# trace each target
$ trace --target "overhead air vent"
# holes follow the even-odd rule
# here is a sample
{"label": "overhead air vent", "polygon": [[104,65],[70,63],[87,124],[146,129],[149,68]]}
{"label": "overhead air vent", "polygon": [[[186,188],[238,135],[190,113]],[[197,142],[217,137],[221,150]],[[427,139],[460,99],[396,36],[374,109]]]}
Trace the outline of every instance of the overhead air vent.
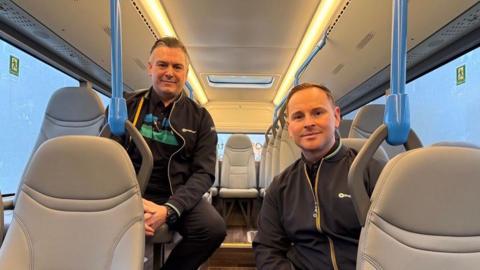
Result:
{"label": "overhead air vent", "polygon": [[373,38],[375,35],[375,33],[374,32],[370,32],[364,36],[356,46],[357,49],[360,50],[364,48]]}
{"label": "overhead air vent", "polygon": [[333,74],[337,74],[343,69],[344,65],[345,64],[340,64],[336,66],[332,72]]}
{"label": "overhead air vent", "polygon": [[140,59],[136,58],[135,57],[134,61],[140,69],[145,70],[146,70],[146,67],[144,63]]}
{"label": "overhead air vent", "polygon": [[222,88],[271,88],[273,84],[274,80],[274,76],[256,76],[244,75],[240,76],[234,75],[208,75],[207,78],[209,86],[213,87]]}

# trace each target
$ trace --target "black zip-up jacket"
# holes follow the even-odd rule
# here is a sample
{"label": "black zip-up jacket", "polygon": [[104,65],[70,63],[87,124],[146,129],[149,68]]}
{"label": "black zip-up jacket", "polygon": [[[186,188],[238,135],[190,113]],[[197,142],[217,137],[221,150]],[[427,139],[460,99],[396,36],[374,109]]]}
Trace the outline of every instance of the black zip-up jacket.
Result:
{"label": "black zip-up jacket", "polygon": [[[167,165],[170,187],[173,195],[165,203],[175,209],[180,216],[183,211],[193,208],[202,197],[205,192],[207,192],[214,182],[215,174],[217,135],[212,118],[206,109],[200,106],[192,100],[185,96],[183,92],[174,102],[169,117],[171,129],[179,140],[180,146],[179,150],[172,154]],[[149,89],[136,91],[133,93],[127,93],[125,96],[130,122],[134,122],[135,115],[141,99],[145,98],[144,103],[148,103],[148,99],[153,89]],[[147,112],[144,108],[140,112],[136,125],[137,129],[141,128],[142,120]],[[144,104],[143,108],[148,107]]]}
{"label": "black zip-up jacket", "polygon": [[[344,146],[340,143],[335,151],[327,157],[321,160],[316,173],[316,178],[312,179],[313,187],[309,178],[307,165],[302,158],[296,161],[273,180],[266,193],[258,221],[258,232],[253,244],[258,269],[351,269],[355,269],[358,242],[361,227],[357,219],[348,186],[348,171],[357,153],[352,149]],[[374,160],[369,165],[364,177],[365,185],[370,195],[373,190],[377,179],[384,165]]]}

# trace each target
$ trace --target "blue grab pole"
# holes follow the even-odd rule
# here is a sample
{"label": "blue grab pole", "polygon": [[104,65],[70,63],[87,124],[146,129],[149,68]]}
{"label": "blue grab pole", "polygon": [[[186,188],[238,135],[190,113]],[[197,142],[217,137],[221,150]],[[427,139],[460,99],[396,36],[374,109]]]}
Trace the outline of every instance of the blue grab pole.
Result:
{"label": "blue grab pole", "polygon": [[384,121],[388,129],[388,133],[387,142],[392,145],[400,145],[407,141],[410,129],[409,107],[408,96],[405,92],[406,74],[406,47],[407,25],[407,13],[408,7],[407,0],[393,0],[392,29],[391,60],[391,79],[390,81],[391,95],[387,96]]}
{"label": "blue grab pole", "polygon": [[109,108],[108,121],[112,134],[119,136],[123,135],[125,132],[125,122],[127,119],[127,113],[126,102],[123,96],[122,62],[121,29],[121,17],[119,0],[110,0],[111,30],[111,44],[112,48],[111,53],[111,71],[112,95]]}

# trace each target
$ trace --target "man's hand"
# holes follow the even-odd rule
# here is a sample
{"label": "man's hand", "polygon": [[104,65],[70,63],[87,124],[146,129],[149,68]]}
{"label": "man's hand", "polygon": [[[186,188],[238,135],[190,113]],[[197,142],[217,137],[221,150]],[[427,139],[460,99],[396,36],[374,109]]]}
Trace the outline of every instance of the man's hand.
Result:
{"label": "man's hand", "polygon": [[147,236],[153,236],[155,232],[155,230],[163,224],[165,223],[167,214],[167,210],[166,206],[156,204],[150,201],[143,199],[144,214],[145,226],[145,232]]}

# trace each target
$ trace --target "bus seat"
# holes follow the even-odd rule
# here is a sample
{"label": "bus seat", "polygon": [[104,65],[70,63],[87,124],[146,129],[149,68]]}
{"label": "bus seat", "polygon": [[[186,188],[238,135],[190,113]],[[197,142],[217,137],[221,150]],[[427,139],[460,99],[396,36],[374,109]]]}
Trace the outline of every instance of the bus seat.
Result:
{"label": "bus seat", "polygon": [[260,190],[263,185],[264,187],[265,177],[266,161],[267,149],[268,143],[266,142],[263,143],[261,151],[261,156],[259,168],[258,181],[257,185],[259,189]]}
{"label": "bus seat", "polygon": [[259,193],[260,197],[264,197],[266,188],[272,177],[271,167],[272,159],[272,154],[274,142],[274,138],[271,137],[267,145],[265,160],[264,173],[264,177],[260,179],[259,185],[260,191]]}
{"label": "bus seat", "polygon": [[218,195],[218,191],[220,178],[220,174],[219,169],[220,171],[219,165],[220,161],[218,160],[216,161],[215,172],[215,180],[211,188],[210,187],[210,192],[212,196],[213,197]]}
{"label": "bus seat", "polygon": [[128,155],[121,145],[109,139],[90,136],[62,136],[47,141],[38,148],[26,169],[17,199],[12,222],[0,251],[0,269],[14,269],[18,270],[37,269],[143,269],[144,239],[143,205],[135,171]]}
{"label": "bus seat", "polygon": [[271,170],[271,177],[272,178],[268,179],[267,186],[270,184],[274,177],[280,173],[280,165],[279,167],[281,153],[280,152],[281,136],[283,128],[281,126],[277,131],[277,133],[274,139],[273,149],[272,149]]}
{"label": "bus seat", "polygon": [[342,119],[340,122],[340,124],[338,130],[341,138],[346,138],[350,135],[349,134],[352,124],[353,120],[347,119]]}
{"label": "bus seat", "polygon": [[[365,143],[366,143],[367,139],[355,138],[341,138],[341,140],[342,144],[354,150],[358,153]],[[388,155],[381,145],[376,151],[374,155],[373,154],[373,158],[379,162],[384,165],[389,161],[389,159]]]}
{"label": "bus seat", "polygon": [[278,173],[282,172],[285,169],[298,159],[301,157],[301,150],[289,136],[288,132],[287,128],[283,129],[280,138],[280,147],[279,166]]}
{"label": "bus seat", "polygon": [[[250,138],[244,134],[232,134],[226,142],[221,171],[221,183],[219,193],[219,197],[223,199],[223,215],[226,220],[233,209],[233,205],[238,202],[248,226],[252,209],[252,203],[251,199],[257,198],[258,192],[256,185],[256,176],[254,152]],[[229,206],[226,205],[230,202]]]}
{"label": "bus seat", "polygon": [[[382,124],[383,124],[384,116],[385,105],[381,104],[371,104],[363,106],[359,109],[357,113],[352,122],[350,130],[348,137],[353,138],[369,138],[372,133]],[[382,146],[387,153],[390,158],[394,157],[396,155],[405,151],[405,148],[402,146],[394,146],[390,145],[386,142],[383,142]]]}
{"label": "bus seat", "polygon": [[400,154],[391,160],[383,170],[371,199],[372,203],[369,209],[365,225],[361,233],[357,258],[357,269],[477,269],[480,264],[480,219],[478,213],[480,182],[480,150],[475,148],[448,146],[433,146],[413,150]]}
{"label": "bus seat", "polygon": [[[56,137],[66,135],[98,135],[104,122],[104,106],[96,93],[91,88],[83,87],[64,87],[56,91],[51,97],[46,108],[44,117],[36,143],[32,151],[32,155],[41,144],[47,140]],[[4,227],[3,232],[0,237],[4,235],[8,229],[12,216],[11,212],[15,204],[16,196],[5,211]],[[19,188],[22,185],[20,181]],[[17,193],[21,190],[18,188]]]}

